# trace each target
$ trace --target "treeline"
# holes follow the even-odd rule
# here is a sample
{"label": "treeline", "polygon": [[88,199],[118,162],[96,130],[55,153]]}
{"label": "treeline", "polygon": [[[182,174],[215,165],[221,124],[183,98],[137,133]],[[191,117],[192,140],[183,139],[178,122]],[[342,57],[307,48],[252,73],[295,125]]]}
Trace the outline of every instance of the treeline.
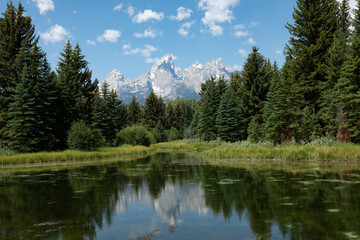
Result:
{"label": "treeline", "polygon": [[286,61],[281,70],[277,68],[276,63],[272,64],[254,47],[247,59],[240,74],[234,74],[229,84],[221,79],[217,80],[211,79],[203,84],[201,93],[200,110],[194,118],[191,132],[205,140],[212,140],[219,138],[228,141],[249,140],[258,142],[268,140],[278,144],[285,141],[307,142],[316,137],[327,136],[337,138],[342,142],[360,143],[360,4],[357,0],[357,7],[354,11],[354,19],[351,19],[349,4],[349,0],[344,0],[339,3],[334,0],[298,0],[293,15],[294,23],[285,25],[291,35],[290,39],[284,50]]}
{"label": "treeline", "polygon": [[202,84],[200,94],[201,100],[180,99],[165,101],[151,91],[144,105],[138,103],[135,96],[127,106],[118,99],[116,94],[105,82],[99,90],[98,80],[92,80],[92,74],[78,44],[74,46],[68,41],[60,55],[55,73],[51,70],[45,54],[38,45],[39,38],[29,16],[25,16],[23,6],[19,3],[17,8],[10,2],[0,21],[0,148],[8,147],[16,151],[25,152],[74,148],[93,148],[104,145],[112,146],[123,143],[140,144],[147,145],[151,143],[186,138],[196,138],[208,141],[219,139],[230,142],[248,140],[255,142],[268,141],[278,144],[287,141],[307,142],[316,137],[327,136],[336,138],[343,142],[360,142],[360,0],[358,0],[353,20],[350,13],[349,1],[323,0],[306,1],[298,0],[293,15],[294,23],[285,25],[291,35],[290,39],[284,50],[286,61],[281,69],[261,54],[255,46],[247,59],[241,72],[232,74],[230,81],[212,78]]}

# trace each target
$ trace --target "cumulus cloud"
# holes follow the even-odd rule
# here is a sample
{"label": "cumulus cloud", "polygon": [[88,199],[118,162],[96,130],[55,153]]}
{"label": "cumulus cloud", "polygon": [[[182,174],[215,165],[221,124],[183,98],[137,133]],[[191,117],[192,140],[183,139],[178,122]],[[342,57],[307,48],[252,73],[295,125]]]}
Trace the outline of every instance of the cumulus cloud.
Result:
{"label": "cumulus cloud", "polygon": [[134,7],[131,6],[127,7],[128,8],[124,11],[131,17],[134,15],[135,11]]}
{"label": "cumulus cloud", "polygon": [[202,19],[203,24],[207,26],[213,36],[222,35],[223,33],[223,29],[219,24],[226,22],[231,22],[231,20],[235,19],[233,15],[233,13],[231,9],[236,6],[239,2],[241,0],[220,0],[222,1],[214,0],[200,0],[199,5],[198,5],[200,9],[205,11],[204,17]]}
{"label": "cumulus cloud", "polygon": [[55,6],[53,1],[51,0],[33,0],[31,1],[35,2],[40,11],[41,16],[42,15],[46,14],[46,12],[51,10],[52,12],[55,8]]}
{"label": "cumulus cloud", "polygon": [[63,41],[66,37],[70,37],[71,35],[64,27],[56,24],[57,25],[52,26],[47,32],[41,33],[40,34],[41,38],[44,39],[45,43],[46,44],[50,43],[54,43]]}
{"label": "cumulus cloud", "polygon": [[149,9],[147,9],[143,11],[145,12],[140,12],[136,15],[133,17],[132,21],[136,23],[141,23],[146,22],[150,20],[153,20],[160,21],[164,19],[164,15],[161,11],[160,13],[153,11]]}
{"label": "cumulus cloud", "polygon": [[248,31],[236,31],[235,34],[236,37],[245,37],[250,35]]}
{"label": "cumulus cloud", "polygon": [[249,23],[249,28],[253,28],[257,26],[259,23],[260,22],[253,21]]}
{"label": "cumulus cloud", "polygon": [[191,15],[193,11],[190,9],[185,8],[183,7],[179,7],[177,10],[177,16],[171,16],[170,18],[171,20],[182,21],[182,20],[190,18]]}
{"label": "cumulus cloud", "polygon": [[117,43],[118,41],[118,37],[119,39],[121,35],[121,31],[116,30],[112,29],[108,29],[104,31],[103,35],[99,36],[97,39],[98,42],[106,41],[114,43]]}
{"label": "cumulus cloud", "polygon": [[238,52],[242,57],[247,57],[249,53],[244,49],[239,49]]}
{"label": "cumulus cloud", "polygon": [[113,11],[121,11],[122,7],[123,7],[123,3],[121,3],[117,5],[113,8]]}
{"label": "cumulus cloud", "polygon": [[139,55],[145,58],[145,62],[150,63],[156,62],[158,60],[157,58],[153,58],[151,57],[152,53],[157,51],[159,50],[155,47],[150,45],[144,45],[144,47],[142,48],[132,48],[130,43],[128,44],[123,45],[122,50],[123,50],[125,55]]}
{"label": "cumulus cloud", "polygon": [[245,43],[244,41],[244,44],[255,45],[256,43],[254,39],[253,38],[249,38]]}
{"label": "cumulus cloud", "polygon": [[244,29],[246,28],[244,24],[238,24],[233,27],[235,30]]}
{"label": "cumulus cloud", "polygon": [[186,37],[189,33],[189,30],[191,27],[195,22],[196,21],[190,21],[192,22],[187,22],[183,24],[182,25],[178,31],[178,33],[182,36]]}
{"label": "cumulus cloud", "polygon": [[134,36],[137,38],[153,38],[157,37],[157,31],[154,30],[150,28],[146,29],[145,29],[143,33],[138,32],[134,33]]}
{"label": "cumulus cloud", "polygon": [[87,44],[90,45],[95,46],[96,44],[96,42],[95,41],[87,40]]}

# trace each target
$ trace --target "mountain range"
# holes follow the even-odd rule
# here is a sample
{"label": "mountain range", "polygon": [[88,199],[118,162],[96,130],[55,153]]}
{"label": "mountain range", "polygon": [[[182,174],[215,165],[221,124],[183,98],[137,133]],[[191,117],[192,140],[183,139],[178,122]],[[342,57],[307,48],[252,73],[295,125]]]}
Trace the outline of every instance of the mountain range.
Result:
{"label": "mountain range", "polygon": [[199,99],[199,92],[201,88],[201,83],[203,83],[212,76],[218,78],[222,76],[229,81],[233,68],[230,66],[225,66],[223,62],[222,58],[215,59],[209,62],[204,65],[198,62],[195,63],[187,68],[183,69],[174,65],[174,60],[172,54],[166,54],[153,65],[151,69],[134,80],[131,80],[125,77],[122,72],[116,69],[109,73],[102,83],[106,81],[109,85],[111,89],[115,89],[119,97],[124,103],[129,103],[134,95],[135,95],[139,103],[144,103],[146,98],[149,94],[152,91],[164,99],[187,98],[192,98]]}

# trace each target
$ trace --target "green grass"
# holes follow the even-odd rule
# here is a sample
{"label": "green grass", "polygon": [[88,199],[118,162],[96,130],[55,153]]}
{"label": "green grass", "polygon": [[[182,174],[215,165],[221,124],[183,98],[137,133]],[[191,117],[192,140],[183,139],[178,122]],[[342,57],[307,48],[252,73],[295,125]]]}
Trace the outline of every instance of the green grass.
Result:
{"label": "green grass", "polygon": [[34,153],[18,154],[7,156],[0,156],[0,163],[2,166],[7,165],[24,164],[45,163],[64,162],[83,161],[96,160],[126,156],[143,156],[149,154],[149,148],[141,146],[136,146],[122,145],[124,146],[113,148],[103,148],[93,151],[68,150],[60,152],[44,152]]}

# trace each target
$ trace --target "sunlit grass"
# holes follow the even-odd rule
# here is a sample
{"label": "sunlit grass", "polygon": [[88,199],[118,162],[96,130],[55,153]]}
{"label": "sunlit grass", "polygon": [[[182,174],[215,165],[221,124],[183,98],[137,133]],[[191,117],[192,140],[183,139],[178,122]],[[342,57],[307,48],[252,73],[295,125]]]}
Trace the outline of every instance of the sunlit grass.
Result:
{"label": "sunlit grass", "polygon": [[45,152],[33,153],[19,154],[8,156],[0,156],[0,164],[4,165],[21,164],[46,163],[58,162],[77,161],[84,161],[117,157],[131,155],[145,155],[149,153],[149,148],[142,146],[134,146],[124,145],[124,146],[113,148],[103,148],[93,151],[68,150],[60,152]]}

